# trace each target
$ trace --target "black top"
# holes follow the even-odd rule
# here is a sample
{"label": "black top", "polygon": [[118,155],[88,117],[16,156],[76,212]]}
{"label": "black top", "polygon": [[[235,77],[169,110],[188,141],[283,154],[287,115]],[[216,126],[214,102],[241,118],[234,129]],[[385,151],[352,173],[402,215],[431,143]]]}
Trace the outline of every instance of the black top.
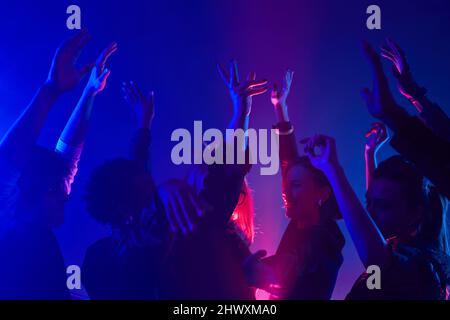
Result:
{"label": "black top", "polygon": [[[120,232],[113,236],[100,240],[89,248],[86,254],[83,266],[83,282],[91,299],[254,299],[253,290],[246,285],[242,263],[249,253],[247,244],[226,226],[238,201],[245,175],[249,170],[248,166],[238,165],[212,165],[207,167],[207,173],[199,196],[211,205],[213,210],[204,216],[193,233],[187,236],[178,235],[172,240],[166,221],[160,221],[166,216],[156,200],[155,212],[143,212],[150,219],[144,218],[143,220],[156,222],[149,225],[138,224],[134,234],[139,234],[139,238],[155,239],[156,242],[150,241],[138,242],[132,241]],[[147,155],[150,144],[149,131],[139,130],[132,144],[132,158],[147,167],[148,163]]]}
{"label": "black top", "polygon": [[396,244],[392,239],[389,243],[391,252],[391,257],[389,263],[380,270],[381,289],[368,289],[367,285],[367,281],[370,275],[366,273],[362,274],[355,283],[346,298],[348,300],[445,300],[446,296],[446,270],[442,270],[442,259],[449,259],[444,255],[440,255],[430,250],[420,249],[413,245],[405,244]]}
{"label": "black top", "polygon": [[337,225],[333,220],[319,225],[299,229],[294,222],[290,223],[285,232],[275,255],[264,260],[274,267],[277,276],[283,289],[283,295],[279,298],[290,300],[329,300],[333,292],[339,270],[343,262],[341,251],[344,245],[345,241]]}
{"label": "black top", "polygon": [[167,263],[163,268],[164,274],[160,289],[162,299],[177,300],[218,300],[222,299],[243,300],[254,299],[254,290],[247,285],[243,270],[243,261],[250,253],[246,244],[237,234],[230,230],[226,231],[222,228],[213,228],[199,230],[190,236],[177,239]]}
{"label": "black top", "polygon": [[248,245],[239,235],[240,233],[229,220],[238,201],[244,178],[249,169],[249,165],[210,165],[200,191],[200,197],[210,204],[214,209],[201,219],[194,233],[186,237],[178,237],[173,246],[168,262],[164,267],[165,273],[164,282],[161,283],[161,296],[165,299],[200,299],[204,300],[221,299],[228,299],[243,300],[254,299],[254,291],[248,285],[245,279],[243,263],[250,253]]}
{"label": "black top", "polygon": [[33,224],[21,223],[23,224],[16,224],[3,234],[0,243],[0,285],[0,299],[17,300],[61,300],[70,298],[69,290],[66,285],[66,272],[63,257],[56,238],[51,229]]}
{"label": "black top", "polygon": [[[283,236],[275,255],[265,260],[275,267],[275,271],[284,289],[282,299],[315,300],[327,300],[331,298],[339,270],[343,262],[341,251],[345,243],[345,239],[335,221],[324,217],[319,225],[299,229],[294,222],[290,223]],[[273,127],[279,131],[279,153],[281,162],[282,182],[285,186],[287,170],[290,164],[299,158],[299,154],[293,126],[290,122],[280,122]]]}
{"label": "black top", "polygon": [[160,248],[148,246],[144,247],[130,246],[122,246],[118,240],[111,236],[98,241],[87,250],[83,265],[83,282],[91,299],[98,300],[140,300],[144,299],[149,300],[153,300],[158,298],[157,291],[157,285],[159,270],[159,262],[162,256]]}

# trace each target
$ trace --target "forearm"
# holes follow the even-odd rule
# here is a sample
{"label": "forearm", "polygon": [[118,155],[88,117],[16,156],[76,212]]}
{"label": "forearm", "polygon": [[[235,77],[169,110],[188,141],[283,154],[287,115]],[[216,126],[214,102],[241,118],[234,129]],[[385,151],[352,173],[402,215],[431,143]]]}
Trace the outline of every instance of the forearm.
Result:
{"label": "forearm", "polygon": [[276,118],[278,123],[285,122],[289,122],[288,108],[286,104],[279,104],[275,106],[275,112]]}
{"label": "forearm", "polygon": [[439,188],[440,192],[450,198],[450,187],[447,185],[450,178],[450,170],[449,165],[450,161],[450,157],[446,151],[450,149],[450,143],[436,135],[418,119],[413,117],[408,117],[393,137],[391,141],[391,146],[404,157],[415,164],[421,173],[429,179]]}
{"label": "forearm", "polygon": [[95,96],[87,90],[85,90],[82,95],[78,103],[62,133],[60,139],[65,143],[70,146],[80,148],[84,145],[89,127],[89,124],[93,108],[93,104]]}
{"label": "forearm", "polygon": [[136,132],[131,142],[131,149],[130,147],[131,158],[138,163],[140,167],[144,169],[145,171],[150,172],[150,154],[151,138],[151,134],[150,129],[146,128],[139,128]]}
{"label": "forearm", "polygon": [[239,112],[234,114],[228,126],[229,129],[233,129],[236,130],[241,129],[245,131],[247,131],[249,126],[249,116],[247,115],[243,112]]}
{"label": "forearm", "polygon": [[294,161],[299,155],[297,146],[297,142],[295,137],[293,125],[289,122],[279,122],[272,128],[276,129],[276,132],[279,136],[279,155],[281,162],[285,164],[289,162]]}
{"label": "forearm", "polygon": [[[247,133],[249,126],[249,116],[246,111],[241,110],[237,110],[234,114],[228,126],[228,129],[232,129],[235,133],[238,130],[243,130],[244,132],[244,138],[243,145],[237,147],[240,147],[239,151],[243,151],[247,149],[248,141],[248,137]],[[231,143],[230,139],[234,139],[234,135],[227,134],[226,137],[226,142],[227,144]]]}
{"label": "forearm", "polygon": [[20,170],[25,164],[31,152],[32,148],[38,139],[50,111],[52,107],[55,103],[59,95],[55,88],[45,83],[39,90],[29,105],[4,137],[0,145],[0,155],[6,160]]}
{"label": "forearm", "polygon": [[418,104],[422,107],[419,113],[420,118],[430,130],[434,133],[447,141],[450,141],[450,119],[445,112],[441,109],[439,105],[430,101],[425,95],[424,97],[414,102],[415,105]]}
{"label": "forearm", "polygon": [[361,260],[366,267],[373,264],[382,265],[384,264],[388,255],[388,250],[386,242],[374,222],[362,206],[347,179],[344,172],[343,168],[337,164],[325,172],[332,186],[338,205],[343,216],[347,227],[355,245]]}
{"label": "forearm", "polygon": [[375,154],[376,154],[374,150],[366,146],[365,149],[365,166],[366,186],[366,190],[369,188],[371,177],[377,166],[376,161]]}

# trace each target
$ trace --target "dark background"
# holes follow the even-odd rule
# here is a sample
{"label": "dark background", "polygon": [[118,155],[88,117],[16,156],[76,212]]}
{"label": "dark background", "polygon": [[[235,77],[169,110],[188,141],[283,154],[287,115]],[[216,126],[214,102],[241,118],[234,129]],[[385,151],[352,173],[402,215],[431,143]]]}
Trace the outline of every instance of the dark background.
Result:
{"label": "dark background", "polygon": [[[70,33],[66,28],[66,7],[75,3],[82,8],[82,25],[89,28],[93,38],[81,58],[83,62],[92,61],[111,40],[119,42],[119,51],[108,63],[112,73],[105,91],[97,98],[90,132],[71,199],[67,206],[66,223],[57,232],[67,265],[81,264],[86,247],[106,233],[106,229],[92,220],[85,210],[83,199],[84,186],[92,169],[107,159],[126,154],[129,140],[136,124],[133,112],[122,100],[120,86],[122,81],[133,80],[146,90],[154,90],[156,94],[156,117],[153,130],[153,170],[156,181],[161,182],[171,177],[182,177],[188,168],[174,166],[170,159],[171,148],[170,135],[175,128],[192,128],[194,120],[203,120],[205,127],[224,128],[232,113],[227,91],[216,72],[215,62],[227,63],[232,57],[238,60],[242,74],[255,70],[260,77],[279,83],[287,67],[295,71],[293,88],[289,98],[290,114],[299,138],[320,132],[337,138],[340,159],[358,195],[364,200],[364,134],[372,121],[359,94],[362,87],[371,85],[369,69],[360,53],[360,41],[365,38],[378,47],[387,35],[397,40],[406,52],[416,78],[429,89],[430,96],[448,112],[450,103],[450,41],[450,2],[445,0],[409,1],[328,1],[324,0],[294,1],[207,0],[201,1],[129,1],[3,1],[0,11],[0,134],[4,133],[24,108],[45,79],[55,49]],[[279,176],[260,176],[257,165],[250,174],[249,181],[254,190],[258,231],[253,249],[265,248],[273,254],[287,221],[282,210]],[[76,91],[62,98],[52,112],[40,143],[50,147],[54,145],[82,90],[84,83]],[[344,250],[345,259],[333,298],[342,299],[363,268],[346,232],[347,244]],[[251,127],[270,128],[275,119],[268,94],[254,99]],[[366,28],[366,7],[377,3],[382,9],[382,31],[371,31]],[[379,160],[389,156],[393,151],[387,146],[379,153]],[[397,94],[404,105],[409,104]]]}

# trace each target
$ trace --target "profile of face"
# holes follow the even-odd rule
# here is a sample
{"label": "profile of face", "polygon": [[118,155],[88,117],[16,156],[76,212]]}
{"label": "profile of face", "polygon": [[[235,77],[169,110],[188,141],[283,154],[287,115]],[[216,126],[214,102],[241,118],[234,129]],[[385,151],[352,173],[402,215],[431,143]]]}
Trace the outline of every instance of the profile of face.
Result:
{"label": "profile of face", "polygon": [[367,210],[386,239],[396,236],[406,236],[415,230],[418,222],[423,213],[423,208],[419,206],[415,206],[411,204],[411,200],[408,196],[404,186],[399,182],[381,177],[373,178],[366,193],[366,200]]}
{"label": "profile of face", "polygon": [[331,190],[329,186],[321,186],[316,179],[315,174],[312,170],[302,165],[298,164],[298,165],[291,166],[286,174],[286,180],[283,185],[283,200],[286,211],[286,216],[294,220],[306,220],[315,219],[320,212],[321,205],[327,201],[331,195]]}

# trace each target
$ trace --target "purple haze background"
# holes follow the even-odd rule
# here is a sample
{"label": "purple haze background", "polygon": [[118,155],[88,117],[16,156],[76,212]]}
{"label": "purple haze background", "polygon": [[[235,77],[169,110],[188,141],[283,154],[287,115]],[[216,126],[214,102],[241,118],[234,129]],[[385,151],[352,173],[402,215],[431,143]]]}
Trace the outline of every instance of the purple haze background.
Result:
{"label": "purple haze background", "polygon": [[[93,221],[86,212],[83,201],[83,190],[92,169],[107,159],[126,154],[129,139],[135,127],[134,114],[121,99],[120,85],[122,81],[133,80],[146,90],[154,90],[156,94],[156,118],[153,130],[152,163],[156,182],[185,175],[187,167],[175,167],[170,161],[170,134],[176,128],[192,128],[194,120],[203,120],[205,127],[225,127],[231,115],[231,107],[227,91],[216,72],[215,62],[227,63],[231,58],[237,58],[242,76],[253,69],[261,77],[279,83],[287,67],[295,71],[293,88],[288,101],[291,118],[298,138],[321,132],[333,136],[337,139],[340,159],[358,195],[364,202],[364,134],[372,121],[359,94],[360,88],[371,85],[369,69],[359,51],[360,39],[367,39],[377,47],[387,35],[404,47],[417,80],[428,88],[430,96],[450,113],[450,41],[450,2],[443,0],[411,1],[334,1],[328,0],[290,1],[286,0],[144,1],[139,0],[114,1],[11,1],[2,3],[0,14],[0,27],[3,31],[0,54],[0,134],[4,133],[18,116],[46,77],[51,59],[57,46],[69,33],[65,27],[67,5],[77,4],[82,8],[82,25],[88,27],[93,39],[81,57],[83,61],[91,60],[112,40],[119,42],[119,51],[109,64],[112,73],[106,90],[97,98],[90,132],[71,199],[67,206],[66,223],[57,232],[67,265],[81,264],[86,247],[107,233],[107,229]],[[266,248],[271,254],[275,251],[287,221],[281,208],[280,176],[260,176],[256,165],[248,178],[254,191],[258,232],[252,249]],[[52,112],[40,142],[50,147],[54,144],[82,90],[81,84],[78,90],[62,98]],[[343,299],[363,267],[343,225],[347,241],[344,251],[345,262],[340,272],[333,298]],[[268,94],[254,99],[251,127],[270,128],[275,119]],[[369,31],[366,27],[366,7],[376,3],[382,8],[382,31]],[[386,145],[379,154],[379,160],[389,156],[393,151]],[[397,98],[406,106],[407,102],[396,93]]]}

